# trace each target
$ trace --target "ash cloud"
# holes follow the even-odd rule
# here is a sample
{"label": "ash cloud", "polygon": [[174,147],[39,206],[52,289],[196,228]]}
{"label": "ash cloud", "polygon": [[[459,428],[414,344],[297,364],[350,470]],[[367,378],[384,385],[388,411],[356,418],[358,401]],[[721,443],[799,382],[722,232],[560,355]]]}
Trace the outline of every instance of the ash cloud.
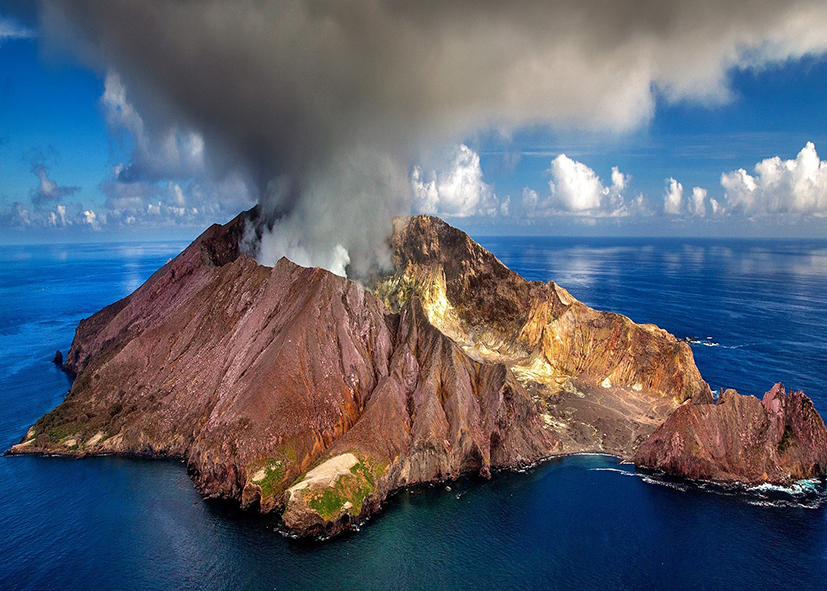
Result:
{"label": "ash cloud", "polygon": [[[380,262],[390,217],[411,207],[411,165],[443,156],[443,163],[426,168],[449,169],[453,152],[449,148],[479,130],[509,131],[535,125],[625,131],[651,118],[656,96],[712,104],[731,100],[726,73],[733,68],[754,68],[827,50],[827,5],[821,0],[787,2],[704,0],[611,2],[607,0],[432,1],[278,0],[41,0],[41,22],[49,42],[61,49],[67,44],[104,75],[116,75],[140,117],[117,122],[143,138],[180,138],[191,132],[204,141],[195,172],[219,179],[239,174],[277,224],[264,235],[259,258],[265,264],[280,253],[304,252],[310,264],[323,264],[340,270],[343,250],[357,272]],[[129,173],[137,177],[156,171],[169,177],[179,173],[140,155],[148,150],[138,146]],[[193,164],[184,145],[177,145],[182,167]]]}

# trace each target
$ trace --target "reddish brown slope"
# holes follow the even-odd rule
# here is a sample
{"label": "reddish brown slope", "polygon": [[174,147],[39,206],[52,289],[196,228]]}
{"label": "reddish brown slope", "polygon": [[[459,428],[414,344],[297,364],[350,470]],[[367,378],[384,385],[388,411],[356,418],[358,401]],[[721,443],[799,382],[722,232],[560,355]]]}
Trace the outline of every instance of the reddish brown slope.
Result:
{"label": "reddish brown slope", "polygon": [[[291,498],[304,500],[304,517],[286,521],[297,533],[333,533],[349,521],[376,508],[391,489],[407,484],[452,477],[470,471],[488,474],[492,467],[513,467],[540,460],[554,451],[554,438],[543,428],[536,406],[503,365],[476,363],[429,324],[414,300],[399,316],[390,314],[380,300],[358,284],[320,269],[302,268],[282,258],[274,268],[263,267],[239,252],[238,244],[246,223],[244,214],[224,227],[214,226],[130,296],[80,323],[66,366],[78,375],[65,402],[40,420],[13,453],[60,453],[74,455],[120,453],[186,458],[202,494],[239,499],[245,505],[259,503],[263,511],[284,507],[284,490],[328,458],[343,454],[358,458],[359,466],[346,491],[337,477]],[[336,492],[337,506],[323,505],[321,497]]]}
{"label": "reddish brown slope", "polygon": [[750,396],[744,396],[731,389],[724,392],[716,404],[689,405],[679,408],[640,448],[635,456],[635,463],[639,466],[689,478],[725,482],[757,483],[768,482],[787,484],[801,479],[822,476],[827,468],[827,430],[809,398],[801,391],[786,392],[782,384],[777,384],[760,399]]}
{"label": "reddish brown slope", "polygon": [[[390,491],[409,484],[454,478],[468,472],[490,475],[492,468],[509,469],[527,465],[547,457],[559,449],[559,443],[550,431],[544,428],[536,407],[527,393],[502,364],[480,364],[467,357],[458,346],[430,325],[415,297],[401,310],[389,375],[380,381],[358,422],[330,447],[317,470],[318,477],[301,480],[287,491],[284,521],[290,529],[316,533],[330,531],[332,524],[346,523],[359,512],[357,507],[343,508],[354,496],[368,505],[379,503]],[[328,477],[325,469],[342,461],[349,456],[351,463],[343,475]]]}

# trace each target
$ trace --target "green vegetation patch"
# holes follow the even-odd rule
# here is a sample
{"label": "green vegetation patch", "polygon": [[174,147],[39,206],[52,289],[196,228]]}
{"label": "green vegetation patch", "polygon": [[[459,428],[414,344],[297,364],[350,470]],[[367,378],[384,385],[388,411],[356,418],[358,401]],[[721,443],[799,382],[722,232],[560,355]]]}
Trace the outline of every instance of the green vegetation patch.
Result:
{"label": "green vegetation patch", "polygon": [[[340,476],[333,486],[313,491],[307,504],[323,518],[328,521],[336,520],[343,512],[355,517],[361,513],[364,501],[376,490],[376,479],[386,471],[387,467],[360,456],[359,462],[350,469],[350,473]],[[349,501],[350,506],[345,507]]]}
{"label": "green vegetation patch", "polygon": [[[296,450],[291,446],[286,444],[275,457],[270,457],[255,463],[248,467],[248,472],[251,476],[252,482],[260,487],[262,498],[272,497],[282,493],[287,487],[286,478],[290,467],[296,465],[298,460]],[[264,476],[256,479],[257,474]]]}
{"label": "green vegetation patch", "polygon": [[89,436],[102,428],[102,421],[97,418],[90,417],[82,412],[71,403],[64,403],[37,421],[34,428],[38,440],[45,436],[48,444],[56,444],[73,436],[79,441],[85,441]]}
{"label": "green vegetation patch", "polygon": [[789,425],[785,427],[783,435],[778,445],[778,449],[779,453],[785,453],[793,443],[793,430]]}

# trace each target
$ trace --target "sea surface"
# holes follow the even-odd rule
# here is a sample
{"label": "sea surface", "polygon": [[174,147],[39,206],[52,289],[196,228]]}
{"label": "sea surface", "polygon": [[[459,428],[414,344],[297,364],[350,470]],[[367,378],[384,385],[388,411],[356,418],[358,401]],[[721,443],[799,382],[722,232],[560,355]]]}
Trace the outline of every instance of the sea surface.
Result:
{"label": "sea surface", "polygon": [[[489,481],[469,477],[447,486],[423,487],[399,493],[361,531],[324,542],[295,541],[279,535],[277,518],[239,511],[232,503],[200,500],[181,463],[113,458],[67,459],[29,457],[0,457],[0,590],[175,589],[497,589],[815,590],[827,588],[827,512],[821,482],[807,482],[789,491],[761,489],[740,492],[647,477],[607,456],[577,456],[548,463],[523,473],[498,474]],[[712,388],[730,387],[759,396],[777,381],[806,392],[827,417],[827,242],[486,238],[479,241],[512,268],[530,280],[554,280],[587,304],[655,324],[691,341],[697,364]],[[35,420],[61,402],[71,381],[50,362],[56,349],[68,350],[78,321],[137,288],[150,274],[187,245],[170,243],[3,247],[0,251],[0,448],[16,443]]]}

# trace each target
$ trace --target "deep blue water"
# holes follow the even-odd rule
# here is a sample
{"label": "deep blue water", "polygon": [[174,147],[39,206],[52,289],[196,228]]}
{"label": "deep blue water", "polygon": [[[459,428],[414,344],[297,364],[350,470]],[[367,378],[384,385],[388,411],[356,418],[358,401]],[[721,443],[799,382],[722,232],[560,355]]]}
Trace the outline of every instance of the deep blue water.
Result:
{"label": "deep blue water", "polygon": [[[394,495],[384,512],[359,531],[323,543],[290,541],[276,532],[277,519],[239,511],[232,504],[200,500],[180,463],[117,459],[0,458],[0,589],[728,589],[824,589],[827,572],[827,509],[815,499],[783,494],[724,494],[673,483],[657,483],[608,457],[580,456],[553,462],[522,474],[500,474],[488,482],[470,477],[446,488],[427,487]],[[483,238],[480,242],[527,279],[555,280],[587,304],[627,314],[637,322],[654,322],[677,335],[699,340],[693,347],[700,370],[713,387],[734,386],[744,393],[760,395],[776,380],[806,391],[823,414],[827,414],[827,243]],[[59,403],[71,384],[50,362],[56,348],[68,349],[77,321],[134,289],[186,244],[166,244],[6,247],[0,252],[0,448],[14,444],[38,417]]]}

